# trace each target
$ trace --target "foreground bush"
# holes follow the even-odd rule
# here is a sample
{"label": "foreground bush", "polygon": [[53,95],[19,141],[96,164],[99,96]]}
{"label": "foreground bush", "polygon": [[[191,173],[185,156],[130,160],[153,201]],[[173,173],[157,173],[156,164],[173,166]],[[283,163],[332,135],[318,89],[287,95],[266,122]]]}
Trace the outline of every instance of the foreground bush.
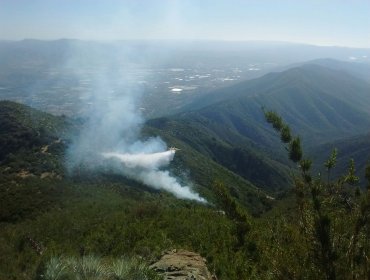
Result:
{"label": "foreground bush", "polygon": [[53,257],[45,264],[42,272],[38,279],[53,280],[92,280],[96,279],[103,280],[140,280],[161,279],[156,273],[149,269],[145,264],[134,258],[123,258],[112,260],[106,260],[102,258],[90,255],[88,256],[84,256],[80,258],[72,257]]}

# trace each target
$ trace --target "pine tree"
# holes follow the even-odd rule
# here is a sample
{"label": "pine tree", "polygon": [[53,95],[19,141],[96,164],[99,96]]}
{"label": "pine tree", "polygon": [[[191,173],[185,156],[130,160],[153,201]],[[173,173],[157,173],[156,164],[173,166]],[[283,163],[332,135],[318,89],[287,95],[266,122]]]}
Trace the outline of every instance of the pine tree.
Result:
{"label": "pine tree", "polygon": [[369,245],[370,223],[370,164],[366,168],[365,176],[368,180],[367,191],[360,191],[356,202],[352,201],[355,199],[353,186],[359,184],[359,178],[356,174],[354,159],[350,160],[347,173],[331,183],[330,173],[337,163],[337,150],[334,149],[324,165],[328,173],[327,181],[323,182],[320,175],[313,177],[311,173],[312,161],[304,157],[299,136],[292,137],[289,127],[276,112],[264,110],[266,119],[280,135],[281,140],[287,147],[289,159],[295,163],[299,163],[300,177],[294,176],[296,198],[300,215],[298,223],[302,234],[312,252],[310,256],[312,262],[318,271],[323,272],[325,279],[333,280],[338,279],[370,279],[370,249]]}

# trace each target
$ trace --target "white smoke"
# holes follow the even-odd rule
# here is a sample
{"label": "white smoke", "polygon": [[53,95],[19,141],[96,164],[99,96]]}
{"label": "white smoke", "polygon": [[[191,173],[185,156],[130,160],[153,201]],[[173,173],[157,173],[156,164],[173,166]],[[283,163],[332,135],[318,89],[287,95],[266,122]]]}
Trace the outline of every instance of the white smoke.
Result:
{"label": "white smoke", "polygon": [[[175,150],[167,150],[167,145],[158,136],[143,141],[139,139],[141,128],[144,122],[139,109],[143,90],[135,77],[140,73],[140,80],[143,79],[143,66],[138,67],[130,64],[132,57],[132,51],[124,51],[120,50],[115,58],[115,52],[110,53],[104,60],[98,59],[99,55],[89,57],[87,64],[81,63],[80,56],[68,64],[69,68],[75,69],[77,77],[81,80],[91,80],[92,84],[89,91],[83,96],[83,100],[90,105],[87,115],[87,119],[78,135],[72,142],[67,155],[68,168],[72,171],[82,167],[92,171],[112,171],[136,180],[150,187],[167,191],[182,199],[189,199],[201,202],[206,202],[188,186],[182,186],[176,178],[167,171],[162,169],[168,166],[175,156]],[[79,49],[77,53],[82,53]]]}
{"label": "white smoke", "polygon": [[118,153],[103,153],[102,155],[106,158],[113,158],[117,159],[121,161],[125,168],[136,168],[154,170],[158,169],[159,167],[166,166],[173,160],[175,154],[175,150],[167,150],[169,151],[153,153],[148,154],[144,153],[131,154],[127,153],[122,154]]}
{"label": "white smoke", "polygon": [[168,151],[153,153],[140,153],[134,154],[122,153],[102,153],[103,157],[109,159],[118,160],[122,165],[123,171],[127,176],[135,178],[145,184],[153,187],[157,189],[163,189],[174,194],[178,198],[195,200],[201,202],[205,202],[205,200],[195,193],[187,186],[181,186],[177,179],[171,176],[168,171],[159,170],[160,167],[169,165],[168,164],[172,161],[175,154],[175,150],[168,150]]}

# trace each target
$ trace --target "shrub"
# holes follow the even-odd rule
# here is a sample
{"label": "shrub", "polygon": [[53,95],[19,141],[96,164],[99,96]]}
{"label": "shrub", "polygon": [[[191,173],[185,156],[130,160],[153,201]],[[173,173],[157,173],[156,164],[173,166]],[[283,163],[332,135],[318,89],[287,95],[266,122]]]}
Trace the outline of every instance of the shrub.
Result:
{"label": "shrub", "polygon": [[39,279],[52,280],[99,280],[157,280],[162,279],[158,275],[142,262],[135,258],[123,258],[110,260],[101,258],[93,255],[89,255],[78,258],[76,257],[53,257],[46,263],[43,271],[39,277]]}

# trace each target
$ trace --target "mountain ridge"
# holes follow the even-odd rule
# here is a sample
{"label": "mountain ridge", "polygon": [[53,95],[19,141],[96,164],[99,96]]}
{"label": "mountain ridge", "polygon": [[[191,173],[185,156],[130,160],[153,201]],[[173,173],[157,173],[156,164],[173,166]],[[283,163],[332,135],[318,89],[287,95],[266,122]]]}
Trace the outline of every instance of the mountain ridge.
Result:
{"label": "mountain ridge", "polygon": [[[275,132],[270,129],[265,120],[262,108],[278,112],[301,138],[305,149],[326,142],[331,142],[351,136],[359,135],[368,131],[370,126],[370,114],[365,110],[370,104],[370,86],[360,79],[351,76],[342,71],[332,70],[321,66],[310,65],[303,67],[298,67],[282,73],[273,73],[252,81],[248,81],[217,92],[224,94],[235,94],[231,98],[222,96],[222,100],[213,99],[207,106],[163,118],[149,120],[147,124],[166,131],[174,136],[179,137],[198,151],[242,176],[253,183],[263,188],[278,190],[278,186],[289,186],[289,182],[284,180],[289,172],[289,164],[286,158],[285,151],[278,140]],[[262,83],[262,90],[257,95],[257,87]],[[274,180],[270,180],[268,174],[274,174]],[[245,91],[241,85],[247,85],[249,90]],[[207,96],[210,100],[213,95]]]}
{"label": "mountain ridge", "polygon": [[[152,189],[123,176],[118,176],[113,172],[90,172],[81,168],[76,173],[70,174],[65,167],[66,159],[65,154],[72,137],[82,124],[67,118],[54,116],[31,108],[25,105],[7,101],[0,101],[0,141],[1,145],[0,154],[0,174],[7,176],[41,178],[45,176],[57,177],[62,181],[67,180],[90,181],[88,180],[118,181],[138,188],[145,191]],[[183,182],[187,184],[192,182],[193,187],[203,195],[212,201],[212,185],[217,178],[224,181],[243,204],[251,206],[251,211],[256,214],[260,213],[264,207],[263,203],[268,204],[265,191],[258,188],[249,181],[214,161],[206,156],[201,154],[190,146],[178,139],[160,130],[144,126],[143,139],[153,136],[160,136],[171,146],[175,146],[181,149],[170,166],[170,171]]]}
{"label": "mountain ridge", "polygon": [[[321,137],[321,141],[333,133],[339,138],[341,133],[358,134],[370,125],[370,116],[367,109],[370,105],[370,85],[362,80],[351,76],[342,71],[338,71],[314,65],[307,65],[303,67],[297,67],[283,72],[271,73],[257,79],[240,83],[227,89],[222,89],[197,100],[187,107],[192,113],[213,110],[209,108],[234,107],[240,107],[243,102],[244,110],[252,112],[251,116],[256,116],[256,108],[264,107],[277,111],[304,137],[308,137],[307,128],[310,132],[319,134],[326,130],[331,133],[324,133]],[[323,126],[319,131],[312,129],[319,125]],[[179,115],[188,114],[184,112]]]}

